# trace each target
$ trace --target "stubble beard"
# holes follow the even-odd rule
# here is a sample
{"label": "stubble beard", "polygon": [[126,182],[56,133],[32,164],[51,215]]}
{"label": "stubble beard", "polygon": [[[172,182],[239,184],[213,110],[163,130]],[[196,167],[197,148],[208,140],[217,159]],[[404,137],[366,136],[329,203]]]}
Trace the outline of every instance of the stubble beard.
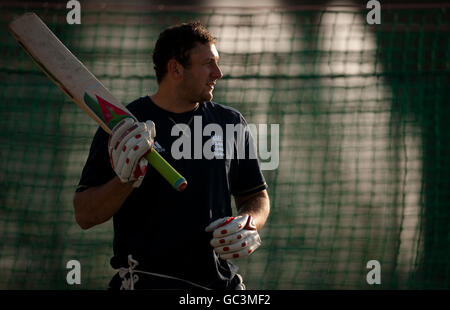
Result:
{"label": "stubble beard", "polygon": [[209,90],[211,91],[205,91],[197,96],[196,97],[198,98],[193,98],[192,103],[194,104],[202,102],[205,102],[212,101],[213,97],[213,90]]}
{"label": "stubble beard", "polygon": [[213,93],[214,89],[210,90],[206,84],[203,88],[202,88],[195,94],[193,94],[192,90],[195,89],[194,85],[190,85],[186,83],[183,88],[184,88],[185,92],[190,98],[189,102],[194,106],[198,103],[212,101],[213,97]]}

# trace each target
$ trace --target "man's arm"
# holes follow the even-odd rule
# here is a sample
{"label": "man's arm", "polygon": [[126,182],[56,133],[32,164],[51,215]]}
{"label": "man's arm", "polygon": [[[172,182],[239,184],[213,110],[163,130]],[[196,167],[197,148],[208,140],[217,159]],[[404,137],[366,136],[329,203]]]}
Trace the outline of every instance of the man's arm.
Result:
{"label": "man's arm", "polygon": [[89,188],[81,192],[76,192],[73,200],[75,213],[75,218],[77,222],[82,229],[87,229],[107,221],[119,210],[125,200],[134,189],[132,183],[123,184],[117,176],[110,181],[100,186]]}
{"label": "man's arm", "polygon": [[254,220],[257,230],[260,230],[264,225],[269,215],[270,211],[270,200],[266,189],[261,191],[253,194],[241,196],[235,196],[235,201],[237,209],[239,215],[248,214],[252,216]]}
{"label": "man's arm", "polygon": [[[92,187],[80,192],[76,192],[74,199],[75,218],[77,222],[82,229],[87,229],[107,221],[118,211],[126,199],[134,189],[140,186],[146,173],[148,163],[144,156],[151,151],[155,134],[155,127],[153,121],[137,122],[130,118],[125,118],[115,126],[109,139],[108,144],[109,160],[116,176],[106,183],[100,186]],[[98,173],[98,164],[93,160],[90,165],[92,174]],[[106,163],[105,158],[99,164]],[[100,173],[105,173],[102,169],[100,169]]]}

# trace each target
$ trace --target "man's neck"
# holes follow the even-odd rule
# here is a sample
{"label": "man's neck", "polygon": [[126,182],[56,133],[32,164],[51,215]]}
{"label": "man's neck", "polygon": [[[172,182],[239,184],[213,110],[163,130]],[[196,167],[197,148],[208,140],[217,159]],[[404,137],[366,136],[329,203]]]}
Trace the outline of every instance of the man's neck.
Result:
{"label": "man's neck", "polygon": [[199,104],[199,102],[194,103],[182,100],[176,97],[174,93],[167,92],[165,93],[159,89],[156,93],[150,96],[151,100],[159,107],[167,111],[175,113],[183,113],[191,111],[197,108]]}

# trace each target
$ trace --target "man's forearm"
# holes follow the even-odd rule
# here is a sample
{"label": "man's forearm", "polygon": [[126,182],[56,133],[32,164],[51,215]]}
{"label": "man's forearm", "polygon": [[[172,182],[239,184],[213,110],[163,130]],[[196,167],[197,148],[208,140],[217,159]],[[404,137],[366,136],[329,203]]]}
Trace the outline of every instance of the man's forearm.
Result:
{"label": "man's forearm", "polygon": [[107,221],[119,210],[125,200],[133,190],[132,184],[122,184],[117,176],[110,181],[101,186],[89,188],[84,191],[75,193],[74,199],[75,219],[82,229],[87,229]]}
{"label": "man's forearm", "polygon": [[265,190],[250,196],[236,198],[237,210],[240,215],[244,214],[248,214],[252,216],[254,220],[257,230],[261,229],[264,225],[269,215],[270,211],[270,201],[266,190]]}

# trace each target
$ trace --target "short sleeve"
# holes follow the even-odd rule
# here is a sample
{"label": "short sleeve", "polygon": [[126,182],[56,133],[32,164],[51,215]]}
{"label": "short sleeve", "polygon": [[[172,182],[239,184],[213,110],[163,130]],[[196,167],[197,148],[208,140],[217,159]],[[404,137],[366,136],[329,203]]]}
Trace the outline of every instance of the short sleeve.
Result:
{"label": "short sleeve", "polygon": [[[232,166],[231,173],[232,182],[231,191],[234,196],[241,196],[256,193],[267,188],[267,184],[260,168],[260,164],[256,152],[256,144],[247,123],[242,115],[240,115],[240,123],[244,130],[235,138],[235,153],[231,165]],[[241,152],[240,144],[244,148],[245,152]]]}
{"label": "short sleeve", "polygon": [[87,160],[83,169],[79,184],[76,190],[78,193],[88,188],[101,185],[115,177],[115,173],[111,166],[108,153],[108,143],[109,135],[100,127],[99,127],[93,139]]}

